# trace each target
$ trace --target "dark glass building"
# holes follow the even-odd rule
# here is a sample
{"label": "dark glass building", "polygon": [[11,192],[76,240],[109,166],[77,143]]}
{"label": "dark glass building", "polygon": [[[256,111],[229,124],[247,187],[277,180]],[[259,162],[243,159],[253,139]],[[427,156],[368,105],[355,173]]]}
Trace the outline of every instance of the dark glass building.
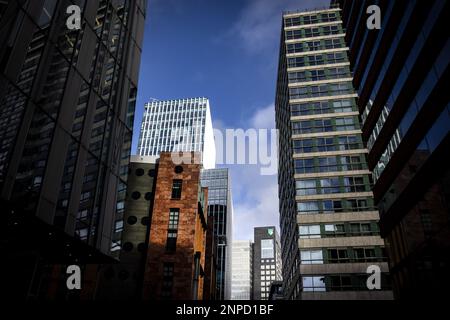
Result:
{"label": "dark glass building", "polygon": [[228,168],[217,168],[215,169],[203,169],[201,172],[201,185],[208,188],[208,217],[214,217],[214,234],[216,246],[216,266],[215,285],[216,291],[215,296],[217,300],[231,300],[231,274],[232,256],[231,252],[232,234],[233,212],[231,189],[231,179]]}
{"label": "dark glass building", "polygon": [[[11,292],[23,296],[34,297],[47,290],[45,280],[39,277],[55,263],[67,264],[111,259],[118,256],[123,225],[123,213],[136,95],[146,5],[146,1],[128,0],[77,1],[60,0],[2,1],[0,9],[0,194],[2,205],[1,242],[3,257],[8,263],[8,279],[13,279]],[[81,29],[70,31],[65,23],[68,18],[67,7],[74,4],[81,8]]]}
{"label": "dark glass building", "polygon": [[[359,95],[358,106],[362,123],[362,137],[368,149],[368,165],[373,174],[374,185],[373,190],[375,202],[380,211],[380,224],[381,234],[386,240],[394,291],[397,298],[439,295],[447,291],[450,284],[450,138],[450,92],[449,88],[450,72],[449,66],[450,58],[450,2],[444,0],[422,1],[359,1],[339,0],[332,3],[341,7],[343,24],[346,30],[346,42],[350,49],[349,58],[354,77],[353,83]],[[377,4],[381,10],[381,30],[369,30],[366,26],[367,16],[367,5]]]}

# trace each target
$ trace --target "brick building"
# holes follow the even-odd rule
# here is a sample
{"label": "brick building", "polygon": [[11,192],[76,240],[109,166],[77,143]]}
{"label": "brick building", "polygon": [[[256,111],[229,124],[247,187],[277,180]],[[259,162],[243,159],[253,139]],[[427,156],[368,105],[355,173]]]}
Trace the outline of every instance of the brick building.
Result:
{"label": "brick building", "polygon": [[[205,204],[207,203],[207,188],[202,188],[200,182],[201,164],[185,164],[177,165],[172,161],[171,154],[163,152],[160,156],[156,181],[153,211],[151,221],[149,240],[149,247],[145,267],[143,289],[143,299],[159,299],[192,300],[203,299],[203,289],[205,274],[205,258],[207,226],[207,217]],[[193,159],[200,154],[192,152]]]}

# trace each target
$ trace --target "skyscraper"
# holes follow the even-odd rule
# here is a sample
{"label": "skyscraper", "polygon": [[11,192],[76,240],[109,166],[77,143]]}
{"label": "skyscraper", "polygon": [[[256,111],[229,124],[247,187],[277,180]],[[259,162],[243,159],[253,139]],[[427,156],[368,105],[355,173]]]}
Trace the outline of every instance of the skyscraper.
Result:
{"label": "skyscraper", "polygon": [[[3,208],[9,208],[1,215],[9,229],[7,233],[2,232],[2,249],[9,264],[10,279],[14,281],[10,293],[33,296],[45,290],[45,282],[38,277],[49,261],[79,262],[100,257],[117,257],[123,222],[123,212],[142,41],[146,7],[146,1],[79,1],[53,0],[49,1],[11,1],[3,3],[0,24],[0,191]],[[72,4],[78,5],[82,11],[81,30],[69,30],[66,25],[66,8]]]}
{"label": "skyscraper", "polygon": [[379,207],[381,235],[389,241],[388,252],[394,292],[397,298],[446,296],[450,281],[450,172],[449,168],[450,158],[450,97],[449,84],[450,42],[449,38],[450,2],[442,0],[422,1],[377,1],[382,13],[381,30],[369,30],[366,26],[368,4],[363,1],[343,1],[333,1],[342,8],[343,25],[347,31],[345,39],[350,48],[349,59],[354,75],[353,83],[359,94],[357,109],[362,118],[362,137],[368,148],[368,168],[373,172],[374,182],[373,188],[375,203]]}
{"label": "skyscraper", "polygon": [[231,248],[232,240],[233,208],[231,189],[231,179],[228,168],[223,168],[217,169],[203,169],[201,172],[201,180],[202,186],[208,188],[208,216],[214,217],[214,228],[215,242],[217,247],[216,260],[217,264],[216,269],[216,299],[221,300],[227,300],[231,299],[231,282],[232,260],[232,252]]}
{"label": "skyscraper", "polygon": [[[362,142],[360,125],[350,69],[339,7],[331,9],[284,13],[283,18],[276,98],[276,126],[279,131],[279,185],[281,240],[283,263],[284,295],[289,299],[385,299],[391,297],[386,277],[388,271],[384,242],[379,235],[378,223],[379,215],[373,201],[370,172],[366,160],[367,151]],[[382,291],[369,291],[366,285],[367,267],[372,264],[378,265],[382,273]]]}
{"label": "skyscraper", "polygon": [[253,279],[253,268],[252,264],[253,258],[253,243],[249,240],[237,240],[232,242],[232,270],[231,274],[232,278],[231,285],[231,300],[252,300],[253,292],[252,293]]}
{"label": "skyscraper", "polygon": [[209,102],[208,98],[192,98],[188,99],[184,99],[160,101],[156,100],[149,102],[145,106],[138,146],[138,154],[145,156],[158,156],[160,152],[192,151],[201,152],[201,160],[204,168],[208,169],[215,168],[215,158],[216,154],[213,133]]}
{"label": "skyscraper", "polygon": [[270,291],[271,283],[274,281],[282,281],[282,270],[281,251],[279,234],[274,226],[270,226],[268,227],[258,227],[254,228],[253,260],[253,299],[258,300],[268,300]]}

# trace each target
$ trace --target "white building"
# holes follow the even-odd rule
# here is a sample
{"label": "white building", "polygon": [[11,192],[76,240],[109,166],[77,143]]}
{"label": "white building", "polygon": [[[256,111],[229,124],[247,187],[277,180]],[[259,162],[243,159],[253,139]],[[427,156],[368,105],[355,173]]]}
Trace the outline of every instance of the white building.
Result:
{"label": "white building", "polygon": [[156,100],[146,103],[140,132],[140,136],[138,144],[138,154],[142,156],[159,156],[160,152],[192,151],[201,152],[203,167],[207,169],[215,168],[215,162],[216,154],[210,110],[209,101],[207,98],[190,98],[186,99],[170,100],[160,101]]}
{"label": "white building", "polygon": [[248,240],[239,240],[237,241],[233,241],[232,246],[232,270],[231,293],[231,300],[248,300],[252,299],[252,272],[253,268],[252,263],[253,252],[252,247],[252,242]]}

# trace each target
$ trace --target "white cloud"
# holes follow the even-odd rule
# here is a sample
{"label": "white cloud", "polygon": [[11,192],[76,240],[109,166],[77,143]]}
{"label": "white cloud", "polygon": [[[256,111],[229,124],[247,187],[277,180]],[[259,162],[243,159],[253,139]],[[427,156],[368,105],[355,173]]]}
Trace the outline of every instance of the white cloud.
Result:
{"label": "white cloud", "polygon": [[231,170],[232,180],[234,206],[233,239],[238,240],[249,240],[253,239],[253,231],[254,227],[263,226],[276,226],[279,230],[279,219],[277,175],[265,176],[260,175],[258,166],[248,166],[232,166]]}
{"label": "white cloud", "polygon": [[275,108],[274,104],[270,104],[270,105],[262,109],[258,109],[254,115],[252,117],[250,121],[252,127],[255,128],[266,128],[268,129],[275,128]]}

